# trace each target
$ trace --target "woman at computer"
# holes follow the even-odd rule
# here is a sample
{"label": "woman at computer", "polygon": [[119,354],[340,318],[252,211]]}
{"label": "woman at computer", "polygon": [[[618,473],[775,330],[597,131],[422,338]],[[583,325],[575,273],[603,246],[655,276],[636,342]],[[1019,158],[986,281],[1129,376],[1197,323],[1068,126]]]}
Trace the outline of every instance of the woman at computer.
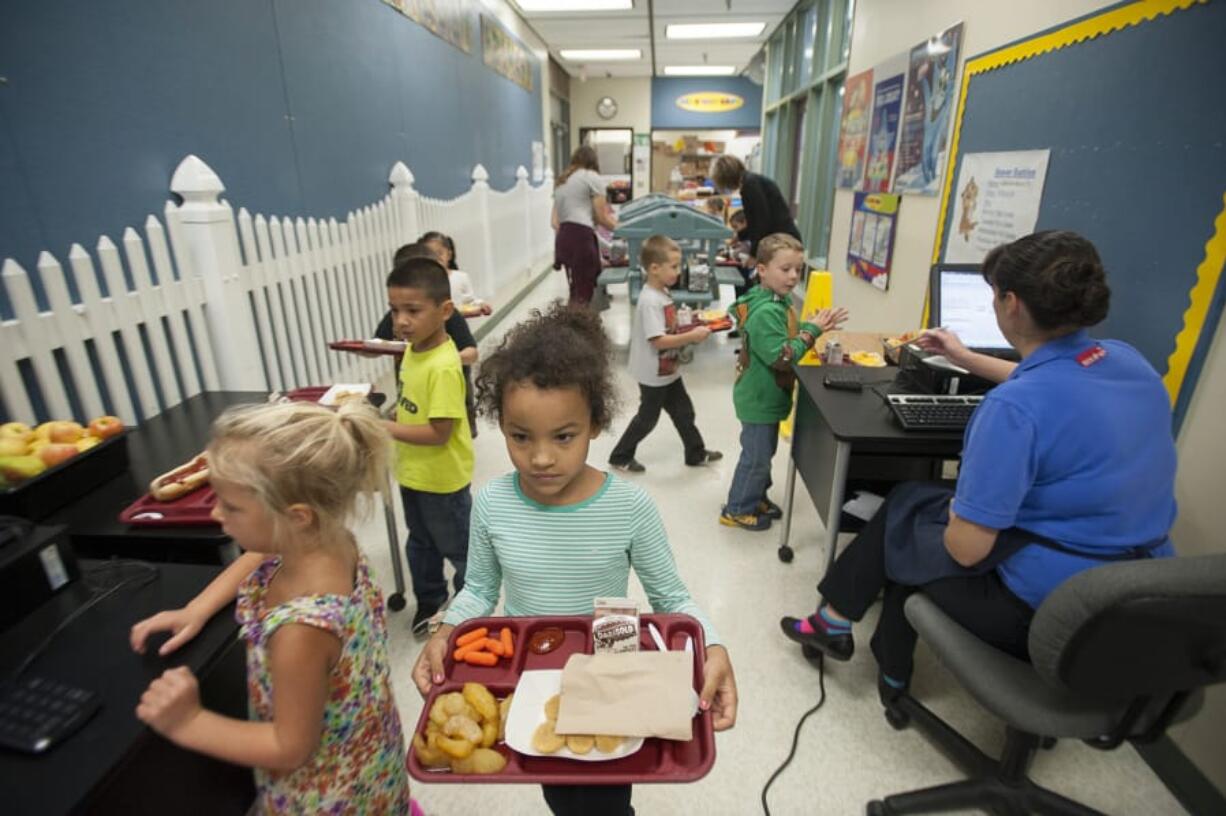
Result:
{"label": "woman at computer", "polygon": [[854,654],[853,625],[884,592],[880,618],[870,644],[880,669],[878,686],[884,702],[909,684],[916,635],[903,614],[904,601],[911,592],[922,590],[952,618],[988,644],[1028,661],[1027,636],[1034,610],[1055,587],[1072,575],[1106,561],[1174,555],[1167,535],[1176,513],[1173,490],[1176,463],[1168,395],[1158,375],[1136,349],[1120,341],[1092,339],[1085,330],[1106,318],[1110,293],[1098,253],[1090,242],[1073,232],[1050,231],[1033,234],[992,250],[981,270],[994,292],[993,306],[1000,329],[1022,358],[1019,364],[969,351],[952,332],[935,328],[922,337],[920,345],[997,384],[977,408],[967,428],[956,490],[929,483],[902,483],[835,562],[817,588],[822,599],[812,616],[780,620],[785,636],[843,662]]}

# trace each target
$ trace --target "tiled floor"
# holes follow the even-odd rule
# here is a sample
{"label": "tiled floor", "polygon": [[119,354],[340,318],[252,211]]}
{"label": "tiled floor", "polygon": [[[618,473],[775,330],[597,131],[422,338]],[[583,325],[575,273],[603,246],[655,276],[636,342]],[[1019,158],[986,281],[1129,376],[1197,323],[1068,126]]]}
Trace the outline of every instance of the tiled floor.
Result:
{"label": "tiled floor", "polygon": [[[738,724],[717,738],[717,763],[707,778],[690,785],[638,785],[632,802],[640,816],[701,812],[713,816],[762,813],[761,788],[787,754],[797,719],[817,700],[817,673],[778,632],[778,617],[812,609],[819,567],[821,523],[802,489],[798,489],[793,534],[797,558],[787,565],[776,558],[777,532],[750,533],[721,526],[715,521],[736,461],[738,427],[731,405],[734,341],[720,334],[700,348],[684,374],[708,446],[726,453],[724,461],[701,469],[685,468],[676,432],[665,418],[638,451],[647,472],[633,478],[653,494],[665,522],[681,573],[694,597],[711,616],[728,646],[741,688]],[[773,785],[769,800],[773,815],[863,814],[866,801],[894,792],[955,780],[960,774],[914,730],[894,732],[883,719],[874,687],[876,665],[865,647],[849,664],[834,664],[826,674],[827,703],[805,725],[794,762]],[[1078,743],[1062,743],[1037,757],[1033,774],[1040,783],[1109,813],[1149,816],[1184,812],[1131,747],[1104,753]],[[414,782],[414,794],[431,816],[483,813],[498,816],[548,813],[538,787],[529,785],[430,785]],[[974,704],[920,645],[914,686],[915,694],[969,737],[992,752],[1000,748],[1003,728]],[[409,674],[422,643],[409,632],[412,600],[408,609],[391,617],[391,648],[396,691],[406,729],[417,722],[422,703]],[[614,288],[614,305],[605,315],[607,330],[621,347],[619,381],[626,403],[612,434],[595,440],[591,462],[601,467],[633,410],[637,389],[623,370],[629,325],[625,288]],[[512,468],[499,431],[484,425],[476,442],[475,488]],[[364,525],[361,537],[386,590],[393,584],[382,518]],[[503,329],[531,309],[566,293],[561,273],[553,273],[499,326]],[[775,461],[776,498],[781,501],[787,459],[781,450]],[[871,629],[871,619],[856,632],[865,644]],[[630,594],[646,598],[633,577]],[[497,330],[483,345],[498,342]]]}

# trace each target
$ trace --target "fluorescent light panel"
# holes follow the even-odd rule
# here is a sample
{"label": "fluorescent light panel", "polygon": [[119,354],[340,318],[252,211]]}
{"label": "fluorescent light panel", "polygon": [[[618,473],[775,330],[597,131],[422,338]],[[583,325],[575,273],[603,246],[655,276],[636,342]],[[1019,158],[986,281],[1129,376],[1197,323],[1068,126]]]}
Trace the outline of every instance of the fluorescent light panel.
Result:
{"label": "fluorescent light panel", "polygon": [[703,39],[756,37],[764,31],[765,22],[740,22],[738,23],[678,24],[670,24],[666,26],[666,38],[671,39]]}
{"label": "fluorescent light panel", "polygon": [[735,66],[702,65],[698,66],[670,66],[664,67],[664,75],[669,76],[729,76],[735,73]]}
{"label": "fluorescent light panel", "polygon": [[622,10],[627,10],[633,8],[633,0],[516,0],[517,7],[526,12],[580,12]]}
{"label": "fluorescent light panel", "polygon": [[579,62],[601,62],[635,60],[641,59],[643,53],[638,49],[561,49],[559,53],[563,60]]}

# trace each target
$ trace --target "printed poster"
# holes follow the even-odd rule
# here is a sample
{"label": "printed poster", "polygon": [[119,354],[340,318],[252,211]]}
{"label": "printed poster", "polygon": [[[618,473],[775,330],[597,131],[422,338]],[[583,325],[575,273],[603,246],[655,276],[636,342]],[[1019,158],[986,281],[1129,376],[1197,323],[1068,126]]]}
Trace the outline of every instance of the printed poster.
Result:
{"label": "printed poster", "polygon": [[878,78],[874,91],[865,176],[860,189],[871,192],[889,192],[896,151],[906,75],[906,54],[901,55],[876,67],[873,71]]}
{"label": "printed poster", "polygon": [[530,93],[533,89],[532,63],[533,58],[528,50],[493,18],[482,13],[481,18],[482,54],[484,63],[496,72],[509,79]]}
{"label": "printed poster", "polygon": [[849,272],[883,290],[888,288],[896,223],[901,197],[895,193],[877,193],[855,192],[847,261]]}
{"label": "printed poster", "polygon": [[944,254],[945,261],[951,263],[980,263],[991,249],[1033,232],[1037,223],[1050,152],[1045,150],[964,154],[962,158],[955,186],[953,219]]}
{"label": "printed poster", "polygon": [[873,88],[872,81],[874,72],[870,69],[847,79],[843,91],[843,105],[837,154],[838,160],[836,187],[853,188],[859,184],[864,168],[869,111]]}
{"label": "printed poster", "polygon": [[933,195],[939,194],[943,168],[948,152],[951,126],[958,92],[957,75],[958,58],[962,37],[962,22],[914,47],[910,53],[905,101],[893,188],[894,192]]}
{"label": "printed poster", "polygon": [[466,0],[383,0],[388,4],[430,32],[466,53],[472,53],[472,32],[471,19]]}

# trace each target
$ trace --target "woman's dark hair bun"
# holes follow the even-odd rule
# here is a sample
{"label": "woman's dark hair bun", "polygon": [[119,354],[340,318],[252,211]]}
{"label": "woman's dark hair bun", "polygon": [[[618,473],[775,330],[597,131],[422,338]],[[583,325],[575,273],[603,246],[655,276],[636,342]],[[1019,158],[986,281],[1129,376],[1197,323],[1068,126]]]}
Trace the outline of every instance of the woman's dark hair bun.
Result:
{"label": "woman's dark hair bun", "polygon": [[1002,293],[1012,291],[1026,306],[1036,324],[1041,328],[1049,330],[1097,325],[1107,316],[1110,302],[1110,291],[1100,257],[1092,243],[1078,234],[1070,231],[1045,231],[1032,234],[995,248],[986,257],[982,267],[984,278]]}

